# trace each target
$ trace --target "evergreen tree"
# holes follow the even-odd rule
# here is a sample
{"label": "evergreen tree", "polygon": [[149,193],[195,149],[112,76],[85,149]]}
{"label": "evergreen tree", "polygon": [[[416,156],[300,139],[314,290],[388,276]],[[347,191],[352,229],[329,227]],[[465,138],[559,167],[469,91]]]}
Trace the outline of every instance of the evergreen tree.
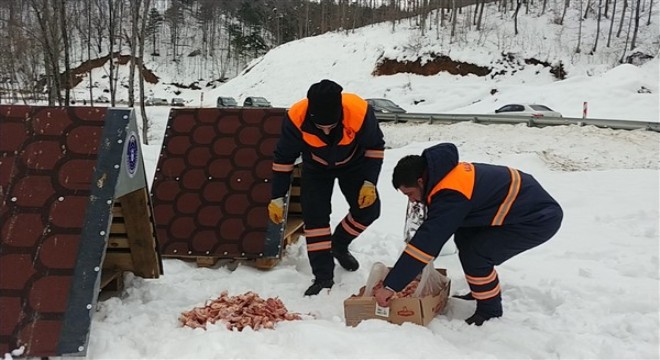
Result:
{"label": "evergreen tree", "polygon": [[157,35],[159,32],[160,27],[164,20],[163,16],[160,14],[156,8],[151,8],[145,29],[145,36],[151,37],[152,41],[152,56],[158,56],[159,54],[156,48]]}

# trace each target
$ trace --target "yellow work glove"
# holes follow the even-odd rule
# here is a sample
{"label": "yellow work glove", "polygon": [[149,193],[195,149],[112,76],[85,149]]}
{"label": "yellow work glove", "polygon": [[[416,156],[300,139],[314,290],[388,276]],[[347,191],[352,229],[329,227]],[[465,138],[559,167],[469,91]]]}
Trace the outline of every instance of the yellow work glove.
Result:
{"label": "yellow work glove", "polygon": [[284,204],[283,199],[281,196],[280,198],[272,199],[268,206],[268,213],[270,220],[274,223],[279,224],[283,222],[283,218]]}
{"label": "yellow work glove", "polygon": [[376,190],[376,186],[372,183],[368,181],[364,181],[364,182],[360,190],[358,198],[358,202],[359,208],[363,208],[371,206],[375,201],[377,197]]}

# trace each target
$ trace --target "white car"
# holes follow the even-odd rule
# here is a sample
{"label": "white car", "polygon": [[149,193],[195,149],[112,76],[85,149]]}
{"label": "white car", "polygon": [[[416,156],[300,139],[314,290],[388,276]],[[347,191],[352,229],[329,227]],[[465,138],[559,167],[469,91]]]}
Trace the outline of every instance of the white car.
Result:
{"label": "white car", "polygon": [[496,114],[509,115],[529,116],[534,117],[562,117],[562,114],[553,110],[545,105],[537,104],[508,104],[501,107],[495,111]]}

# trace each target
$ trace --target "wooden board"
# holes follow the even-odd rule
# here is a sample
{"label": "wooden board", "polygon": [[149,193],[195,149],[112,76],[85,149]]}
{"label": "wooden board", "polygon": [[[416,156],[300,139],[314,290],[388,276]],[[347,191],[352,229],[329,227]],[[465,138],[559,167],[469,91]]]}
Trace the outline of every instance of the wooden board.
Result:
{"label": "wooden board", "polygon": [[114,226],[125,228],[129,244],[133,265],[133,273],[139,276],[147,278],[158,278],[160,273],[157,245],[155,241],[154,230],[154,226],[151,220],[151,211],[146,188],[142,188],[122,196],[119,200],[121,201],[124,224],[112,222]]}
{"label": "wooden board", "polygon": [[114,201],[112,212],[112,221],[107,242],[107,251],[103,269],[108,269],[114,271],[129,271],[139,276],[147,278],[158,278],[161,272],[160,263],[156,241],[151,209],[146,188],[141,188],[122,196]]}
{"label": "wooden board", "polygon": [[108,270],[102,272],[101,277],[100,287],[102,291],[119,291],[123,290],[123,271],[115,270]]}

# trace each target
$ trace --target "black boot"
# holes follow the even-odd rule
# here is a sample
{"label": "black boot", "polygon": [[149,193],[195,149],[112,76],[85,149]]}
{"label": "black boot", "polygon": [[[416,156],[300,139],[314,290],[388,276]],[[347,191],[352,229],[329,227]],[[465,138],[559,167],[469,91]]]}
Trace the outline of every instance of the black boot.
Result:
{"label": "black boot", "polygon": [[332,253],[334,258],[336,258],[341,266],[348,271],[356,271],[359,267],[359,263],[355,257],[348,251],[348,245],[337,245],[333,243],[332,248]]}
{"label": "black boot", "polygon": [[501,295],[499,294],[491,299],[485,300],[477,300],[477,308],[475,312],[472,316],[465,320],[468,325],[473,325],[480,326],[486,321],[493,318],[497,318],[501,317],[503,313],[502,309],[501,300]]}
{"label": "black boot", "polygon": [[472,316],[465,320],[465,322],[469,325],[481,326],[484,322],[489,320],[490,319],[494,318],[498,318],[502,315],[493,315],[495,316],[483,314],[479,312],[475,312]]}
{"label": "black boot", "polygon": [[334,285],[334,281],[331,279],[327,279],[329,280],[314,280],[313,284],[305,291],[304,295],[307,296],[317,295],[323,288],[327,288],[329,289]]}
{"label": "black boot", "polygon": [[472,295],[472,293],[470,292],[462,295],[452,295],[452,297],[457,298],[463,300],[471,301],[472,300],[476,300]]}

